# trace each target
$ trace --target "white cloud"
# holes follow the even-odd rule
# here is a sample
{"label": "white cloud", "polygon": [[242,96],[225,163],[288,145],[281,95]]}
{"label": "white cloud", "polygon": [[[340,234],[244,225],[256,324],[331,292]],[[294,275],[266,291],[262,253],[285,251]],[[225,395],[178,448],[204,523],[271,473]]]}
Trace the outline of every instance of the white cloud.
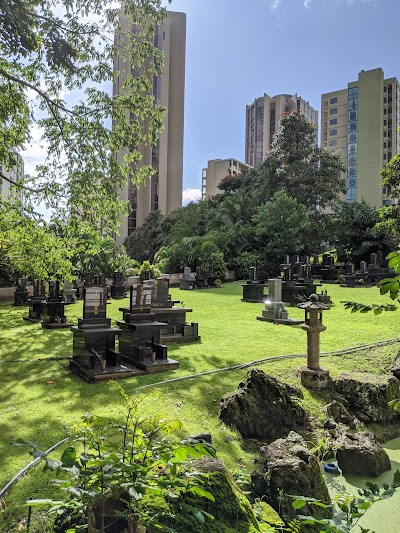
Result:
{"label": "white cloud", "polygon": [[271,0],[270,3],[270,8],[273,12],[275,10],[279,7],[281,0]]}
{"label": "white cloud", "polygon": [[305,8],[309,8],[311,5],[312,0],[304,0],[304,6]]}
{"label": "white cloud", "polygon": [[43,163],[45,161],[47,154],[47,142],[41,139],[44,130],[35,123],[30,130],[31,136],[31,141],[21,153],[24,161],[25,173],[31,175],[36,175],[35,169],[36,165]]}
{"label": "white cloud", "polygon": [[195,202],[201,199],[201,190],[199,189],[189,188],[184,190],[182,196],[182,200],[183,206],[187,205],[191,201]]}

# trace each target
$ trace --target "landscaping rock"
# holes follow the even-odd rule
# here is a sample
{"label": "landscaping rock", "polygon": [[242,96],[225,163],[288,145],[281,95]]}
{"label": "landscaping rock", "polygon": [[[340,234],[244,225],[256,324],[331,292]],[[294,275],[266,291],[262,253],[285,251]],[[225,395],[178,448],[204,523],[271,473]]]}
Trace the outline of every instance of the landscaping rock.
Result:
{"label": "landscaping rock", "polygon": [[258,369],[252,369],[249,373],[245,383],[240,383],[237,391],[229,394],[221,399],[220,417],[226,424],[235,426],[244,438],[271,439],[287,435],[288,431],[297,427],[304,426],[308,418],[306,412],[299,402],[302,397],[301,391],[289,385],[282,383]]}
{"label": "landscaping rock", "polygon": [[390,460],[386,452],[375,439],[373,433],[369,432],[361,432],[357,433],[345,433],[340,436],[335,443],[336,450],[336,457],[340,468],[344,474],[360,474],[362,475],[376,477],[391,469],[391,465]]}
{"label": "landscaping rock", "polygon": [[[326,503],[330,503],[330,497],[322,475],[319,462],[315,455],[307,449],[304,439],[292,430],[286,439],[279,439],[267,446],[260,448],[263,456],[263,464],[251,473],[253,488],[256,494],[271,505],[280,515],[286,523],[296,517],[296,512],[292,505],[293,500],[289,495],[296,495],[315,498]],[[299,509],[299,514],[308,515],[315,514],[315,507],[309,506]]]}
{"label": "landscaping rock", "polygon": [[388,406],[388,402],[396,398],[400,397],[400,382],[395,376],[386,376],[357,372],[349,374],[342,374],[334,383],[334,389],[338,392],[347,400],[348,404],[347,409],[361,421],[367,423],[379,423],[383,424],[400,420],[400,414]]}
{"label": "landscaping rock", "polygon": [[337,400],[333,400],[332,402],[325,406],[325,410],[329,418],[328,420],[334,420],[338,424],[343,424],[348,426],[352,429],[355,429],[359,426],[360,422],[358,419],[347,410],[349,403],[343,398],[341,401]]}
{"label": "landscaping rock", "polygon": [[[196,470],[207,474],[203,487],[213,495],[216,500],[212,501],[195,493],[182,494],[178,499],[170,498],[168,503],[162,496],[147,494],[141,502],[142,508],[154,516],[158,515],[161,524],[171,527],[178,533],[186,533],[190,532],[203,533],[259,533],[260,529],[250,502],[241,491],[229,472],[221,461],[205,458],[195,462]],[[194,508],[212,515],[214,519],[205,516],[205,522],[200,522],[193,513]],[[271,512],[271,518],[278,519],[275,514]],[[174,517],[171,524],[170,512]]]}
{"label": "landscaping rock", "polygon": [[400,380],[400,357],[397,357],[397,358],[390,370],[393,375],[398,379]]}

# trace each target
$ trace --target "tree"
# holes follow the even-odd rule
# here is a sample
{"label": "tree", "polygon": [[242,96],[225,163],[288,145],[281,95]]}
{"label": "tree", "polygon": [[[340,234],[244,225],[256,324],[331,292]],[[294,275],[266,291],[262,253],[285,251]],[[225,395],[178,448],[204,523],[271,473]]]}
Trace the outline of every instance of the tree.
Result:
{"label": "tree", "polygon": [[[40,128],[47,153],[45,158],[36,169],[36,174],[17,181],[1,172],[0,177],[25,193],[24,203],[15,203],[12,199],[1,203],[0,218],[14,226],[22,214],[27,220],[41,219],[33,207],[41,202],[52,211],[52,218],[67,222],[73,218],[104,232],[116,230],[122,213],[126,213],[126,206],[119,198],[118,191],[130,180],[136,187],[154,172],[151,168],[140,165],[141,154],[137,149],[129,150],[125,148],[143,145],[154,146],[162,126],[164,109],[155,102],[152,89],[153,73],[160,73],[163,55],[154,45],[155,26],[162,22],[166,12],[161,7],[161,0],[125,0],[122,5],[123,14],[135,28],[135,32],[126,32],[119,41],[123,46],[114,44],[113,36],[115,32],[121,33],[119,22],[120,9],[114,3],[97,0],[40,0],[0,0],[0,161],[3,167],[12,168],[17,162],[16,154],[29,144],[32,127]],[[128,76],[118,95],[111,96],[107,89],[118,75],[117,65],[121,71],[129,64],[136,76]],[[117,152],[125,154],[121,159],[116,157]],[[76,101],[79,92],[83,97]]]}
{"label": "tree", "polygon": [[268,153],[264,162],[254,172],[248,172],[243,180],[248,191],[258,197],[258,204],[270,200],[275,193],[281,190],[311,211],[318,211],[337,202],[340,193],[345,191],[345,181],[340,174],[346,170],[343,162],[338,154],[319,148],[316,142],[316,127],[308,122],[302,114],[294,112],[281,118],[279,129],[275,135],[271,149]]}
{"label": "tree", "polygon": [[154,211],[149,213],[141,227],[135,229],[126,239],[124,243],[127,253],[130,257],[141,263],[146,260],[152,262],[156,253],[162,245],[161,224],[164,218],[160,211]]}
{"label": "tree", "polygon": [[276,274],[281,256],[286,253],[293,254],[302,252],[306,243],[304,241],[304,233],[310,227],[309,215],[305,206],[300,204],[296,199],[292,198],[284,191],[279,191],[272,197],[271,201],[262,204],[258,209],[252,220],[255,226],[255,233],[258,243],[259,252],[262,259],[270,274]]}
{"label": "tree", "polygon": [[367,260],[371,252],[379,250],[384,247],[384,235],[376,229],[376,225],[379,220],[379,214],[378,210],[371,206],[363,199],[359,202],[340,202],[336,204],[331,226],[333,234],[331,244],[336,248],[339,259],[344,260],[350,260],[357,263],[363,260]]}

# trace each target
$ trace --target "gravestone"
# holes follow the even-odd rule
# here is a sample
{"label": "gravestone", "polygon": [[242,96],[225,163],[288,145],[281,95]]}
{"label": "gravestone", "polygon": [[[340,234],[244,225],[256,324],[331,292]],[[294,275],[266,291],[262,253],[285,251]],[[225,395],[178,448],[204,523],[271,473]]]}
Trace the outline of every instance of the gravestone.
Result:
{"label": "gravestone", "polygon": [[27,280],[23,278],[20,278],[17,283],[15,292],[14,293],[14,306],[22,306],[27,304],[29,297],[29,293],[26,288],[26,286]]}
{"label": "gravestone", "polygon": [[266,286],[265,279],[267,277],[264,269],[261,269],[254,264],[249,270],[249,278],[246,283],[242,285],[243,291],[242,302],[258,303],[262,303],[265,299],[264,290]]}
{"label": "gravestone", "polygon": [[154,313],[155,320],[165,324],[161,329],[161,341],[168,344],[173,342],[176,343],[187,343],[201,340],[198,334],[198,323],[193,322],[189,325],[186,320],[186,314],[193,311],[190,308],[178,307],[173,306],[179,302],[171,299],[169,295],[169,280],[160,278],[157,280],[153,280],[149,285],[152,291],[151,304],[152,313]]}
{"label": "gravestone", "polygon": [[168,358],[167,349],[166,345],[161,344],[161,329],[167,325],[156,320],[151,308],[152,302],[152,285],[138,284],[130,287],[130,305],[129,310],[121,309],[123,313],[123,320],[116,323],[121,329],[119,346],[124,360],[133,365],[139,369],[148,373],[155,373],[178,368],[180,364],[176,361]]}
{"label": "gravestone", "polygon": [[63,286],[63,293],[64,303],[67,304],[72,304],[76,302],[77,296],[76,297],[77,289],[72,287],[74,286],[69,281],[65,280]]}
{"label": "gravestone", "polygon": [[180,290],[189,290],[196,289],[197,287],[196,274],[191,272],[191,271],[190,267],[186,266],[185,268],[184,266],[183,276],[180,280]]}
{"label": "gravestone", "polygon": [[64,313],[65,302],[63,301],[63,297],[60,293],[60,286],[59,281],[49,281],[49,294],[47,299],[42,302],[43,309],[42,318],[42,327],[48,329],[64,328],[72,326],[67,321],[67,319]]}
{"label": "gravestone", "polygon": [[123,273],[121,272],[114,272],[113,278],[113,282],[111,286],[111,297],[114,299],[120,299],[125,298],[127,293],[126,288],[124,281]]}
{"label": "gravestone", "polygon": [[28,299],[29,308],[28,315],[29,316],[23,317],[24,320],[36,323],[38,323],[41,321],[43,313],[43,304],[46,298],[46,284],[43,280],[37,279],[34,282],[33,290],[33,294],[32,298]]}
{"label": "gravestone", "polygon": [[73,338],[73,356],[70,362],[70,369],[87,380],[94,383],[105,380],[129,377],[133,375],[133,371],[127,367],[121,364],[121,353],[115,349],[115,339],[121,332],[120,328],[111,327],[111,319],[106,317],[107,295],[107,287],[85,287],[83,295],[84,300],[83,307],[83,318],[78,318],[78,326],[72,326]]}
{"label": "gravestone", "polygon": [[293,320],[288,317],[288,313],[285,309],[285,305],[282,299],[282,281],[279,277],[275,279],[270,279],[268,283],[269,291],[268,298],[265,302],[265,308],[262,312],[262,316],[257,316],[257,320],[265,321],[282,324],[293,325],[302,323],[302,320]]}

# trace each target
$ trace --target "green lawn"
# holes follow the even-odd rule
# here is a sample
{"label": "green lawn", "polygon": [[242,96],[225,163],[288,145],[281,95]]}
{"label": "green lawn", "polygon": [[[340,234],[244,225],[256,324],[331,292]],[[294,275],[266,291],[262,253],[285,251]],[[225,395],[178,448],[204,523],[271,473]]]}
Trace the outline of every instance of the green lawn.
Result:
{"label": "green lawn", "polygon": [[[64,425],[76,420],[86,411],[105,414],[116,408],[118,399],[107,383],[91,385],[69,372],[67,359],[50,360],[54,358],[70,357],[72,352],[72,333],[68,330],[51,331],[21,320],[28,308],[15,308],[9,303],[1,302],[0,307],[1,336],[0,363],[2,380],[1,389],[0,488],[30,459],[28,455],[10,444],[13,438],[20,437],[36,441],[45,449],[65,436]],[[120,382],[129,394],[135,394],[142,387],[172,379],[279,355],[306,353],[306,333],[299,327],[289,327],[256,321],[264,305],[241,302],[242,289],[241,282],[226,284],[221,288],[198,291],[171,290],[172,298],[184,301],[185,307],[194,309],[188,316],[188,321],[198,321],[201,342],[190,345],[176,345],[168,348],[169,356],[181,362],[178,370],[158,374],[127,379]],[[221,396],[236,389],[239,382],[246,378],[247,369],[238,369],[142,389],[148,393],[158,389],[159,395],[149,395],[144,408],[180,418],[184,426],[182,436],[202,431],[210,431],[221,456],[231,468],[237,468],[251,460],[252,453],[243,451],[237,434],[218,421],[219,403]],[[340,300],[354,300],[366,303],[387,303],[389,298],[380,296],[376,288],[342,288],[336,285],[325,285],[333,301],[331,310],[324,312],[323,320],[328,329],[321,336],[321,352],[327,352],[399,337],[398,314],[394,312],[380,315],[345,312]],[[342,371],[354,369],[385,372],[398,353],[400,344],[396,343],[382,349],[369,349],[350,355],[327,357],[324,363],[334,377]],[[264,370],[293,384],[298,384],[296,372],[300,359],[287,359],[263,364]],[[12,490],[15,499],[21,494],[39,496],[37,487],[29,477]],[[324,395],[305,391],[306,399],[317,416],[320,412],[320,403]],[[115,321],[122,318],[118,308],[127,305],[128,301],[112,301],[108,306],[108,316]],[[66,307],[66,315],[75,324],[82,311],[82,302]],[[303,310],[288,308],[290,318],[303,317]],[[228,434],[234,436],[234,442],[227,438]]]}

